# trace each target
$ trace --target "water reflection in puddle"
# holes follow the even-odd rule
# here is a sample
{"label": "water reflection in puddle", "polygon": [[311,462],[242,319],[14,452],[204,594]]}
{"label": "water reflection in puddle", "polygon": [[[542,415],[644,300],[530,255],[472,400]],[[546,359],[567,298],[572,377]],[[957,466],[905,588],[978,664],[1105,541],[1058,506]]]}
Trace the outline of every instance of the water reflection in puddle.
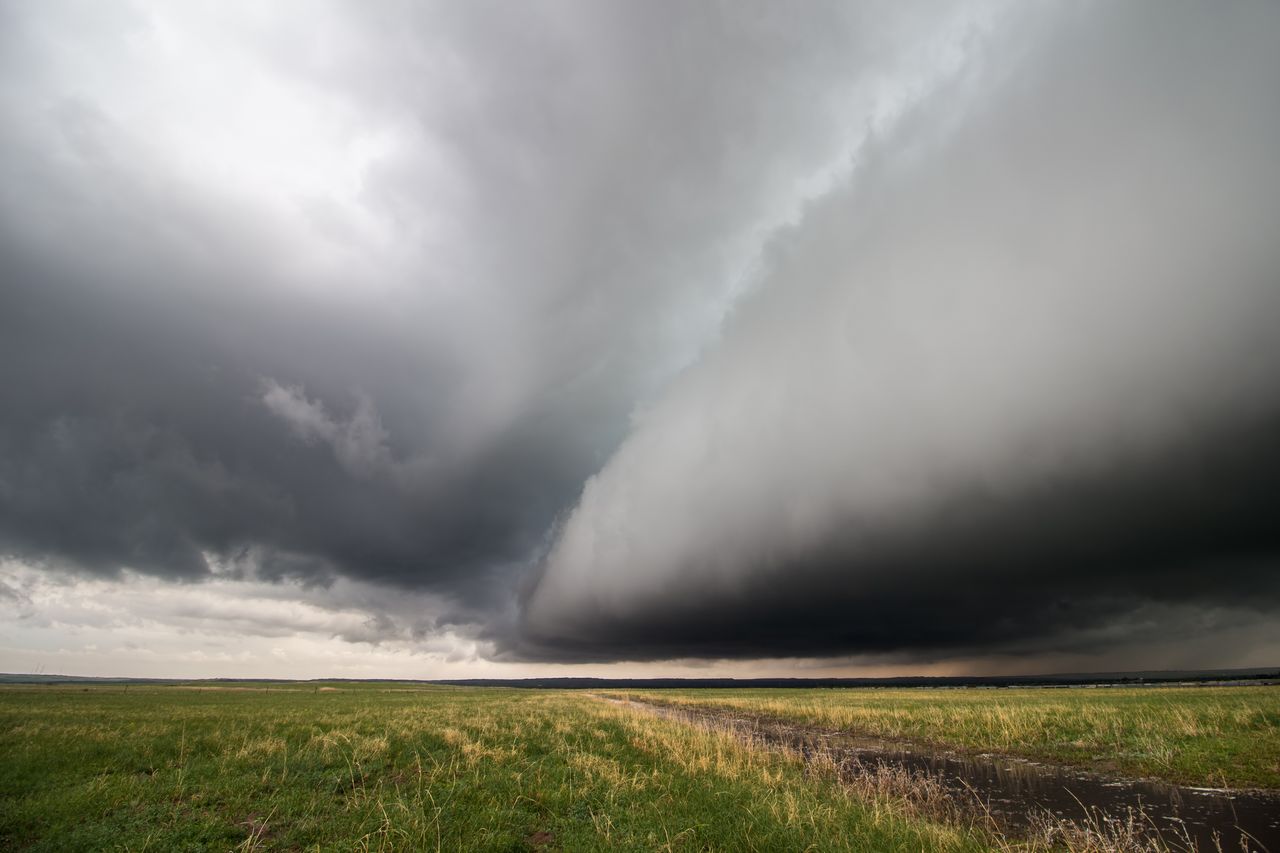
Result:
{"label": "water reflection in puddle", "polygon": [[883,766],[932,776],[961,799],[979,799],[999,823],[1015,831],[1029,827],[1033,815],[1045,811],[1074,822],[1124,820],[1137,808],[1172,849],[1185,851],[1189,839],[1197,850],[1280,852],[1280,795],[1272,793],[1191,788],[1148,781],[1111,779],[1063,767],[998,756],[940,752],[901,743],[794,727],[781,722],[744,717],[713,709],[680,708],[633,701],[628,703],[668,718],[728,728],[736,732],[793,749],[807,756],[820,752],[845,765]]}

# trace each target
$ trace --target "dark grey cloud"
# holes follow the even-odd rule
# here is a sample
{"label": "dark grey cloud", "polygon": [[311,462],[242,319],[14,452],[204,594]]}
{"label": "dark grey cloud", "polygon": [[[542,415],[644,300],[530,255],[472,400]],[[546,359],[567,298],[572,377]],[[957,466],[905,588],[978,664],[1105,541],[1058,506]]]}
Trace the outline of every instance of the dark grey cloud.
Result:
{"label": "dark grey cloud", "polygon": [[839,158],[876,96],[863,72],[894,70],[928,22],[832,5],[795,19],[772,5],[681,9],[595,3],[513,7],[504,4],[296,7],[246,14],[210,7],[52,5],[4,10],[0,207],[0,383],[0,547],[9,555],[108,575],[123,568],[193,581],[208,575],[215,560],[267,577],[344,575],[451,594],[469,606],[493,607],[510,597],[514,575],[536,555],[550,525],[626,432],[630,410],[694,357],[715,329],[755,248],[754,236],[794,205],[795,181]]}
{"label": "dark grey cloud", "polygon": [[1269,41],[1280,29],[1275,10],[1250,5],[1212,12],[1180,6],[1069,9],[1022,19],[976,49],[975,62],[864,151],[852,182],[813,205],[796,228],[776,241],[761,288],[728,323],[721,346],[673,384],[584,491],[526,591],[524,654],[592,659],[884,652],[939,657],[1120,649],[1154,635],[1213,634],[1215,621],[1272,622],[1279,600],[1280,531],[1274,522],[1280,470],[1280,251],[1267,231],[1280,213],[1280,107],[1269,94],[1280,68]]}
{"label": "dark grey cloud", "polygon": [[[209,583],[206,598],[146,588],[156,622],[207,626],[252,592],[244,630],[259,637],[331,630],[353,642],[429,640],[462,627],[505,659],[594,660],[868,654],[905,657],[1105,650],[1174,629],[1210,636],[1230,619],[1267,623],[1276,603],[1274,524],[1278,463],[1280,255],[1272,235],[1280,203],[1277,13],[1264,6],[1079,6],[846,4],[697,6],[633,3],[282,5],[251,11],[211,5],[49,3],[0,9],[0,555],[49,572]],[[307,605],[274,621],[264,582]]]}
{"label": "dark grey cloud", "polygon": [[687,655],[692,648],[709,657],[818,656],[835,652],[977,657],[995,651],[1028,655],[1065,651],[1102,654],[1141,640],[1179,638],[1273,620],[1280,597],[1280,544],[1271,510],[1277,498],[1280,452],[1275,436],[1280,417],[1101,474],[1074,473],[1044,478],[1013,492],[970,481],[940,495],[930,506],[893,523],[870,525],[857,518],[795,555],[762,552],[731,583],[705,565],[685,564],[668,597],[622,599],[620,604],[559,614],[548,646],[530,645],[523,654],[553,657],[657,659]]}

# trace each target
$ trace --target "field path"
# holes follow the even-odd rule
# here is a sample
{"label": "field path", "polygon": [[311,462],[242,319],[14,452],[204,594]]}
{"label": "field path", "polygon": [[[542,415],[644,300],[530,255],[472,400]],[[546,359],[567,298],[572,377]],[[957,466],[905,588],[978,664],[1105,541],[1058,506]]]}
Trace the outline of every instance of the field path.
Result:
{"label": "field path", "polygon": [[1280,851],[1280,792],[1191,787],[1150,780],[1119,779],[1064,766],[987,753],[964,753],[901,741],[863,736],[725,708],[668,704],[597,694],[599,699],[693,725],[733,732],[748,742],[797,752],[807,760],[835,761],[846,780],[891,769],[938,782],[955,800],[989,816],[1005,831],[1020,835],[1049,820],[1065,821],[1084,827],[1139,821],[1172,849],[1223,850]]}

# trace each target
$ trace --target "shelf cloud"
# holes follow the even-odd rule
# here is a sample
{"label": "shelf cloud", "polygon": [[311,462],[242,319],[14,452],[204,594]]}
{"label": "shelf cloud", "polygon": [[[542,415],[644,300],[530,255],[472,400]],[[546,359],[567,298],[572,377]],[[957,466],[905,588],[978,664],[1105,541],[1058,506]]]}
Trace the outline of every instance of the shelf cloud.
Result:
{"label": "shelf cloud", "polygon": [[1280,100],[1280,12],[1266,4],[961,4],[666,5],[610,3],[230,7],[139,3],[14,6],[0,12],[0,551],[0,654],[17,659],[3,625],[22,626],[23,643],[66,643],[49,611],[78,589],[126,612],[127,589],[145,590],[148,624],[179,631],[318,636],[466,665],[855,658],[904,666],[991,659],[1125,661],[1171,637],[1196,637],[1196,663],[1226,666],[1280,651],[1280,535],[1272,508],[1280,504]]}

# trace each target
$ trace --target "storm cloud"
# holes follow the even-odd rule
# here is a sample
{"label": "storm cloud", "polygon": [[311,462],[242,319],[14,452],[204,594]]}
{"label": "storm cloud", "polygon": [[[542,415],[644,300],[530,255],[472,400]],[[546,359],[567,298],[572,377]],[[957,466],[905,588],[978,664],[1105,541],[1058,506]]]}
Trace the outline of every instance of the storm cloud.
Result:
{"label": "storm cloud", "polygon": [[1020,22],[980,49],[967,71],[940,88],[891,133],[868,141],[854,179],[811,206],[798,226],[776,239],[759,290],[738,308],[716,350],[674,382],[584,491],[527,598],[526,627],[532,637],[585,654],[669,655],[694,646],[716,655],[915,648],[926,651],[1090,642],[1091,631],[1156,604],[1198,603],[1272,614],[1277,603],[1280,346],[1273,328],[1280,311],[1280,259],[1271,224],[1280,221],[1280,111],[1267,101],[1280,67],[1267,43],[1276,17],[1252,8],[1221,14],[1168,7],[1155,28],[1146,10],[1131,8]]}
{"label": "storm cloud", "polygon": [[1280,169],[1279,12],[1265,4],[1020,5],[784,4],[282,5],[53,3],[0,10],[0,554],[14,563],[13,619],[39,622],[50,589],[143,590],[174,631],[217,621],[255,637],[307,633],[516,662],[867,656],[906,661],[1072,653],[1107,655],[1173,633],[1211,639],[1240,627],[1269,637],[1280,595],[1274,506],[1280,505]]}

